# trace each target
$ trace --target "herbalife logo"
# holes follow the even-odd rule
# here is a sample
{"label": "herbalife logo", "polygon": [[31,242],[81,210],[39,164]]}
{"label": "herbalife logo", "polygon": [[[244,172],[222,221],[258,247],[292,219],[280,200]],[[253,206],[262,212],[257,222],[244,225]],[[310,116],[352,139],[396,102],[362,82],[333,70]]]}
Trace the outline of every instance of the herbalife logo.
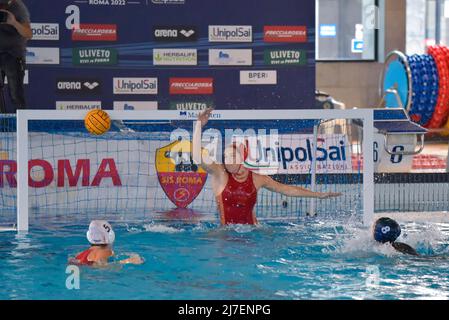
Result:
{"label": "herbalife logo", "polygon": [[197,65],[197,49],[153,49],[153,65],[164,65],[168,66],[179,65]]}

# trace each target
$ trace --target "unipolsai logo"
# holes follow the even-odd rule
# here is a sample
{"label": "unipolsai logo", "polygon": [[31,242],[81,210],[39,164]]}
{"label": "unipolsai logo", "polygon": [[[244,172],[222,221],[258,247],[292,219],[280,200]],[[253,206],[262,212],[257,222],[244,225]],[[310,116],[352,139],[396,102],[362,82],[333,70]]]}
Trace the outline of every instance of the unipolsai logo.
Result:
{"label": "unipolsai logo", "polygon": [[309,173],[311,169],[312,161],[316,159],[316,167],[317,173],[348,173],[352,172],[352,159],[347,136],[345,135],[320,135],[317,140],[317,146],[314,148],[313,139],[313,135],[306,134],[298,135],[285,134],[280,136],[277,144],[268,146],[259,143],[259,141],[250,144],[250,151],[254,156],[256,163],[275,163],[279,164],[279,174],[290,173]]}
{"label": "unipolsai logo", "polygon": [[214,25],[209,25],[209,41],[212,42],[253,42],[252,30],[252,26],[246,26]]}
{"label": "unipolsai logo", "polygon": [[114,94],[158,94],[158,78],[114,78],[113,81],[114,90]]}
{"label": "unipolsai logo", "polygon": [[32,23],[31,26],[33,35],[32,40],[43,40],[47,41],[52,40],[59,40],[59,24],[47,23]]}

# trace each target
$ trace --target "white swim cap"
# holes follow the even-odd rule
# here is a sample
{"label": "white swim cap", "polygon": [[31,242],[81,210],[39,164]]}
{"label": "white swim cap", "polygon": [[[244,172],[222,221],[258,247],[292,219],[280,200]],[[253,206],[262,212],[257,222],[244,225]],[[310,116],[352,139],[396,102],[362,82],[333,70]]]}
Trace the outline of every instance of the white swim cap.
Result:
{"label": "white swim cap", "polygon": [[87,238],[90,243],[94,245],[105,245],[112,244],[115,240],[115,234],[111,226],[107,221],[103,220],[95,220],[90,223],[89,228],[87,232]]}

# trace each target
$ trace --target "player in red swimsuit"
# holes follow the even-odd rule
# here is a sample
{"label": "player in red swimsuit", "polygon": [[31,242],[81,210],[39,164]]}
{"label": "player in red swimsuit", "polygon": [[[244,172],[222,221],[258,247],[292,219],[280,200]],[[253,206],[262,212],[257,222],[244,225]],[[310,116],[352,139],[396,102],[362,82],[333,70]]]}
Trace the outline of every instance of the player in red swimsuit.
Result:
{"label": "player in red swimsuit", "polygon": [[[315,192],[296,186],[282,184],[267,176],[260,175],[252,172],[245,167],[243,163],[247,155],[247,151],[246,146],[234,144],[224,149],[224,164],[219,164],[212,161],[202,152],[198,152],[198,148],[201,144],[201,133],[202,129],[207,123],[213,109],[207,109],[200,114],[195,129],[193,141],[193,160],[207,171],[210,175],[212,179],[212,186],[217,202],[220,215],[220,220],[223,225],[232,224],[248,224],[252,225],[257,224],[257,221],[254,209],[257,201],[257,194],[259,189],[264,188],[274,192],[293,197],[303,197],[325,199],[340,196],[340,193],[323,193]],[[202,158],[198,160],[199,156],[200,153]]]}
{"label": "player in red swimsuit", "polygon": [[[87,238],[91,245],[90,248],[78,254],[74,259],[70,259],[69,263],[77,265],[93,266],[96,265],[106,265],[108,261],[114,254],[112,246],[115,240],[115,234],[111,226],[107,221],[95,220],[90,223],[88,232],[87,233]],[[144,261],[137,255],[132,255],[130,258],[123,260],[117,262],[121,264],[140,264]]]}

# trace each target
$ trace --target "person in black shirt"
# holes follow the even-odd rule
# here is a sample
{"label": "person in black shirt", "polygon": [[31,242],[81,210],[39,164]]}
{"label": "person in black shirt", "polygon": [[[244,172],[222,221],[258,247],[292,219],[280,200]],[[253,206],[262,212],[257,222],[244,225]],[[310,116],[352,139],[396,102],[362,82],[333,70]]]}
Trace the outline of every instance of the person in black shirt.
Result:
{"label": "person in black shirt", "polygon": [[[6,76],[8,80],[9,91],[12,103],[15,109],[23,109],[26,107],[23,82],[25,71],[25,65],[26,45],[28,40],[32,38],[32,32],[30,24],[30,15],[28,10],[22,0],[0,0],[0,73],[1,71],[0,85],[3,85]],[[2,101],[0,101],[1,112],[4,113],[6,112]]]}

